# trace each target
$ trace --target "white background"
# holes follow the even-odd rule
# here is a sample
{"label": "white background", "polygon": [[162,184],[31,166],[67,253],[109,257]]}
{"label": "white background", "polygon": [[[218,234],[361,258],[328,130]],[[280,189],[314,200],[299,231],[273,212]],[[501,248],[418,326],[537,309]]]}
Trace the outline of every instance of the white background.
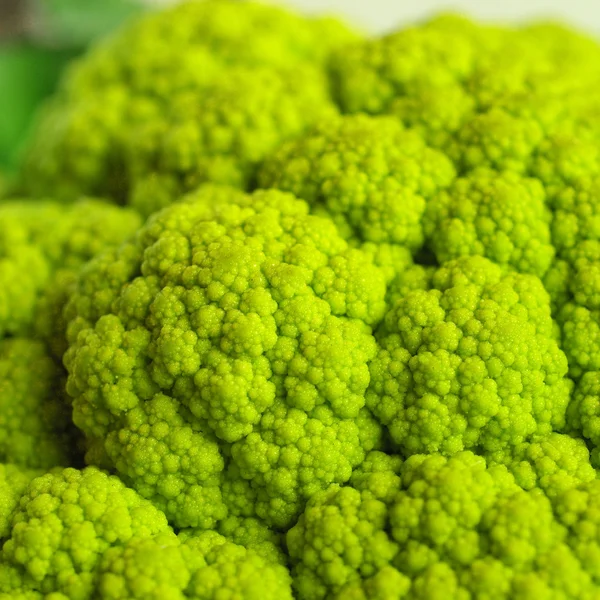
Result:
{"label": "white background", "polygon": [[[392,29],[401,25],[413,22],[442,11],[451,11],[460,12],[481,20],[512,22],[535,19],[557,19],[600,36],[600,0],[262,0],[262,1],[289,7],[305,13],[338,15],[343,16],[364,30],[376,33]],[[143,0],[150,4],[172,4],[178,0]]]}
{"label": "white background", "polygon": [[[380,32],[421,19],[437,12],[451,10],[462,12],[479,19],[507,21],[518,21],[534,18],[549,18],[561,19],[595,34],[600,34],[600,0],[269,0],[273,3],[290,6],[304,12],[337,14],[345,16],[366,31]],[[166,3],[170,0],[147,0],[153,3]]]}

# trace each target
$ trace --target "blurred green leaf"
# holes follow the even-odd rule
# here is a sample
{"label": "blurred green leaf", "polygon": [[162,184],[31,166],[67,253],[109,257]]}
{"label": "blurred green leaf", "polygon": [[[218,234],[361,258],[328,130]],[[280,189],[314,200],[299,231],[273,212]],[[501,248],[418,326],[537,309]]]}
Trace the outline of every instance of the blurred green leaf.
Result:
{"label": "blurred green leaf", "polygon": [[22,139],[29,125],[32,113],[36,110],[38,104],[54,90],[57,79],[63,67],[74,55],[73,50],[47,50],[24,44],[15,44],[4,47],[0,46],[0,113],[0,163],[6,167],[14,166]]}
{"label": "blurred green leaf", "polygon": [[107,33],[129,18],[143,10],[144,6],[137,0],[40,0],[37,5],[37,25],[29,41],[0,46],[0,169],[10,172],[17,165],[20,151],[31,124],[32,118],[41,102],[54,91],[57,82],[66,63],[79,54],[95,39]]}
{"label": "blurred green leaf", "polygon": [[8,181],[6,176],[3,172],[1,168],[0,171],[0,199],[4,198],[6,196],[8,189]]}

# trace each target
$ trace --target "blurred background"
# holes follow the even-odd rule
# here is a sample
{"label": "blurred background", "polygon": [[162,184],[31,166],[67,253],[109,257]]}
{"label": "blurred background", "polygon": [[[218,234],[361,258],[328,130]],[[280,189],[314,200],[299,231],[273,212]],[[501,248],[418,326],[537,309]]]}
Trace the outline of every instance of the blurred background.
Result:
{"label": "blurred background", "polygon": [[0,180],[14,168],[23,141],[26,135],[37,107],[54,89],[59,76],[67,63],[81,53],[93,40],[111,30],[125,19],[145,9],[141,3],[131,0],[0,0]]}
{"label": "blurred background", "polygon": [[[168,0],[0,0],[0,182],[14,168],[37,107],[54,89],[61,72],[71,59],[82,53],[89,44],[130,17],[148,9],[150,5],[167,4]],[[593,33],[600,33],[600,0],[421,0],[414,2],[399,0],[272,0],[272,2],[310,13],[325,13],[342,15],[366,31],[383,32],[400,24],[414,21],[443,10],[466,12],[476,18],[488,20],[515,21],[537,18],[549,18],[562,20]]]}
{"label": "blurred background", "polygon": [[501,21],[517,21],[535,18],[546,18],[562,20],[591,32],[600,34],[600,1],[596,0],[421,0],[412,2],[404,0],[289,0],[278,3],[314,13],[328,13],[343,14],[364,28],[377,32],[382,32],[398,25],[398,23],[419,20],[433,13],[441,11],[456,11],[468,14],[479,19]]}

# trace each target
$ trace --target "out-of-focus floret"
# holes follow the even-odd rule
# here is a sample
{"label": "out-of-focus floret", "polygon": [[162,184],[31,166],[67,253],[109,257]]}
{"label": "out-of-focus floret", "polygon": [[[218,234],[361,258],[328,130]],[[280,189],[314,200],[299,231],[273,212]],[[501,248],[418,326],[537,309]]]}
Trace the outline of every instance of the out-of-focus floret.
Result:
{"label": "out-of-focus floret", "polygon": [[[343,24],[331,19],[306,19],[276,7],[250,2],[209,0],[201,2],[187,2],[141,18],[130,24],[99,45],[73,67],[36,128],[23,171],[23,186],[34,196],[49,195],[71,201],[82,195],[97,195],[123,202],[130,200],[146,214],[178,198],[180,187],[188,191],[201,180],[247,185],[256,161],[280,142],[301,132],[304,127],[335,111],[321,67],[333,50],[359,38]],[[156,171],[157,181],[148,181],[147,177]]]}
{"label": "out-of-focus floret", "polygon": [[64,391],[64,372],[49,354],[44,343],[38,340],[23,338],[0,339],[0,461],[13,463],[32,468],[47,468],[58,465],[71,466],[78,450],[70,413],[70,407]]}

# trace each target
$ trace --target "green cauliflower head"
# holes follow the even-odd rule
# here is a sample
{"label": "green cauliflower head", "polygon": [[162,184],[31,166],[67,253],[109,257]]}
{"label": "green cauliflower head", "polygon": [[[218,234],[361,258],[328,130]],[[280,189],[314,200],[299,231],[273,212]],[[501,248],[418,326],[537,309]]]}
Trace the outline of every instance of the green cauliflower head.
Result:
{"label": "green cauliflower head", "polygon": [[13,513],[18,506],[21,498],[30,482],[35,478],[43,474],[43,470],[32,469],[9,463],[0,463],[0,539],[5,539],[10,533]]}
{"label": "green cauliflower head", "polygon": [[247,194],[209,186],[152,217],[132,242],[87,264],[68,308],[70,348],[64,356],[69,375],[67,390],[74,400],[74,421],[92,443],[91,455],[105,456],[123,477],[144,496],[155,502],[177,526],[209,527],[226,515],[223,496],[235,515],[259,517],[282,528],[290,524],[307,497],[331,483],[347,481],[368,450],[379,444],[379,428],[364,407],[364,393],[369,383],[368,363],[377,350],[370,328],[384,315],[385,279],[366,254],[349,247],[329,220],[309,215],[307,204],[277,190]]}
{"label": "green cauliflower head", "polygon": [[549,268],[554,257],[554,248],[551,242],[550,229],[551,214],[545,205],[544,189],[537,180],[525,178],[512,174],[502,174],[492,171],[481,170],[455,181],[453,185],[433,198],[428,204],[423,220],[423,225],[430,246],[440,263],[460,257],[472,255],[485,256],[495,263],[522,273],[530,273],[542,278]]}
{"label": "green cauliflower head", "polygon": [[398,121],[391,118],[375,118],[364,115],[357,115],[324,122],[300,139],[286,144],[265,162],[259,173],[258,182],[261,187],[282,189],[304,199],[316,209],[328,215],[353,237],[361,241],[383,244],[397,244],[415,251],[423,245],[421,221],[427,200],[450,184],[454,176],[454,170],[450,161],[441,153],[428,147],[419,136],[404,130]]}
{"label": "green cauliflower head", "polygon": [[166,517],[149,502],[127,487],[117,478],[89,466],[82,471],[72,469],[58,470],[38,477],[29,484],[13,513],[10,532],[2,550],[2,563],[0,567],[0,589],[8,593],[15,584],[30,590],[45,593],[59,592],[72,600],[85,600],[91,597],[95,585],[96,573],[103,554],[111,546],[123,544],[134,538],[150,537],[169,530]]}
{"label": "green cauliflower head", "polygon": [[[349,598],[381,600],[407,598],[463,598],[478,597],[513,598],[592,597],[598,590],[575,550],[570,547],[568,531],[555,516],[549,500],[537,490],[527,492],[518,487],[504,466],[487,467],[484,459],[463,451],[450,459],[436,454],[411,456],[399,469],[390,463],[377,479],[342,488],[335,486],[311,498],[296,526],[287,533],[287,542],[293,564],[294,583],[299,599]],[[384,472],[388,481],[399,479],[395,493],[383,498],[376,490]]]}
{"label": "green cauliflower head", "polygon": [[[281,141],[300,132],[308,124],[335,111],[321,68],[332,50],[358,38],[343,24],[331,19],[307,19],[273,6],[250,2],[209,0],[185,2],[131,22],[94,48],[70,69],[58,92],[39,119],[22,171],[22,185],[32,196],[52,195],[64,200],[74,200],[82,194],[101,195],[123,203],[129,199],[146,214],[175,199],[178,188],[202,180],[246,184],[255,161]],[[198,160],[195,170],[188,161]]]}
{"label": "green cauliflower head", "polygon": [[41,341],[27,338],[8,338],[0,340],[0,460],[32,468],[47,468],[58,465],[71,467],[77,459],[77,439],[72,424],[69,406],[64,390],[64,374]]}
{"label": "green cauliflower head", "polygon": [[291,600],[291,579],[288,571],[285,567],[267,560],[243,546],[234,543],[215,532],[209,531],[194,535],[166,533],[150,538],[133,538],[123,545],[111,547],[105,552],[99,567],[97,598],[104,600],[154,599],[159,600],[166,598],[174,600],[218,600],[222,598],[242,598],[266,600]]}
{"label": "green cauliflower head", "polygon": [[141,223],[140,218],[134,211],[118,207],[99,200],[85,199],[75,205],[65,206],[49,200],[29,201],[10,200],[0,203],[0,319],[0,335],[35,335],[43,338],[54,347],[59,360],[64,343],[60,338],[64,336],[60,313],[68,295],[68,290],[79,268],[88,260],[108,246],[118,244],[134,233]]}
{"label": "green cauliflower head", "polygon": [[451,454],[470,448],[492,451],[519,444],[536,435],[545,435],[563,426],[571,387],[567,378],[567,360],[554,338],[548,297],[540,282],[532,276],[503,273],[502,269],[481,257],[468,257],[446,263],[433,274],[432,289],[408,291],[392,305],[376,334],[380,350],[370,366],[371,384],[367,394],[367,404],[405,454],[432,452]]}

